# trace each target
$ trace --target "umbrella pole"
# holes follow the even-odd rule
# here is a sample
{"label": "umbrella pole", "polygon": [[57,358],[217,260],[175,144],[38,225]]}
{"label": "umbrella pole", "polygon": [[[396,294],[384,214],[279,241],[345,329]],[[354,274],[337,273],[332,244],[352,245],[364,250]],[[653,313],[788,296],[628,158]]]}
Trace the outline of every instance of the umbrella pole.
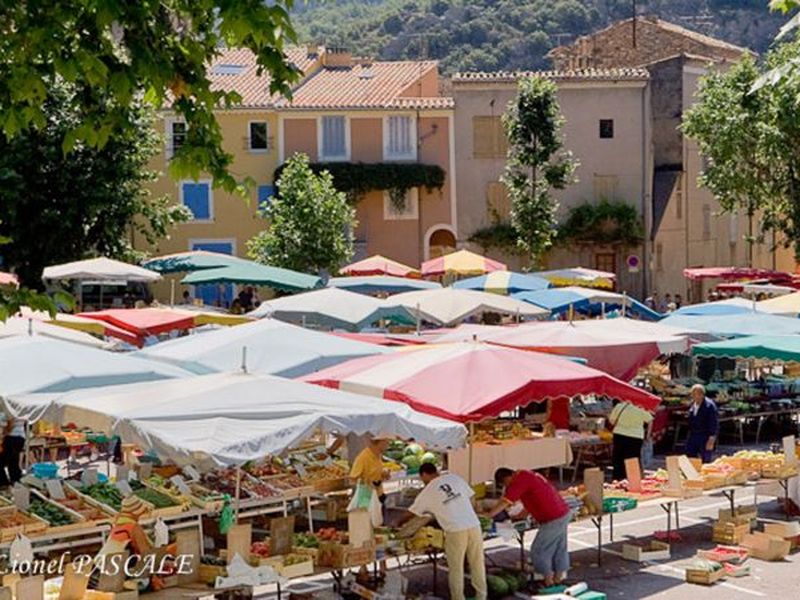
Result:
{"label": "umbrella pole", "polygon": [[101,283],[99,287],[100,288],[99,293],[99,309],[103,311],[103,284]]}
{"label": "umbrella pole", "polygon": [[175,303],[175,280],[173,277],[170,282],[170,306],[173,307]]}
{"label": "umbrella pole", "polygon": [[474,426],[474,422],[470,422],[469,427],[469,434],[468,457],[468,481],[469,485],[472,485],[473,465],[473,448]]}
{"label": "umbrella pole", "polygon": [[627,293],[623,291],[622,315],[622,318],[626,317],[626,311],[628,299],[627,298]]}
{"label": "umbrella pole", "polygon": [[602,319],[605,319],[606,316],[605,311],[605,302],[601,302],[601,315]]}
{"label": "umbrella pole", "polygon": [[569,323],[572,324],[574,315],[573,306],[572,302],[571,304],[570,302],[568,309],[568,313]]}
{"label": "umbrella pole", "polygon": [[235,500],[235,519],[234,521],[237,525],[238,523],[240,504],[241,477],[241,466],[237,464],[236,471],[236,477]]}
{"label": "umbrella pole", "polygon": [[416,305],[416,335],[419,336],[420,334],[421,326],[420,307],[418,302]]}

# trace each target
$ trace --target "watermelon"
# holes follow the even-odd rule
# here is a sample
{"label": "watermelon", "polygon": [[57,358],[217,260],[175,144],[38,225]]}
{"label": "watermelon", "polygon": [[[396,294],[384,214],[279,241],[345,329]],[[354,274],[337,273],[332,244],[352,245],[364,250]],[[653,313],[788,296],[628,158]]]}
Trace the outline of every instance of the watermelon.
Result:
{"label": "watermelon", "polygon": [[424,454],[424,450],[419,444],[413,443],[408,445],[405,449],[405,455],[413,455],[420,456]]}
{"label": "watermelon", "polygon": [[422,464],[419,456],[413,454],[409,454],[403,458],[401,462],[405,466],[410,469],[419,469],[420,465]]}
{"label": "watermelon", "polygon": [[425,452],[421,457],[421,464],[429,463],[432,464],[437,464],[439,458],[432,452]]}
{"label": "watermelon", "polygon": [[501,577],[494,575],[487,575],[487,584],[489,596],[493,598],[503,598],[509,594],[509,587],[506,581]]}

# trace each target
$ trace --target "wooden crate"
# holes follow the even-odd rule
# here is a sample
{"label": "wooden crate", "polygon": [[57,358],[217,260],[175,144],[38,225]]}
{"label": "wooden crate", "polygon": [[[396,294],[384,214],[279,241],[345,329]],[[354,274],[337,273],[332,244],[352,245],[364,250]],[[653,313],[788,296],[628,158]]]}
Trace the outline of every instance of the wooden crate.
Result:
{"label": "wooden crate", "polygon": [[10,542],[14,540],[17,534],[24,534],[29,537],[42,534],[46,531],[49,525],[46,521],[34,515],[29,515],[21,511],[15,506],[0,506],[0,517],[13,518],[20,524],[0,528],[0,542]]}
{"label": "wooden crate", "polygon": [[712,536],[712,541],[722,544],[731,545],[739,544],[751,530],[749,522],[740,525],[730,521],[719,521],[714,524]]}
{"label": "wooden crate", "polygon": [[347,477],[340,478],[321,480],[314,482],[312,488],[319,493],[328,493],[343,490],[349,486],[349,478]]}
{"label": "wooden crate", "polygon": [[710,586],[724,577],[725,573],[724,569],[720,569],[716,571],[709,571],[690,569],[686,569],[686,582],[691,583]]}
{"label": "wooden crate", "polygon": [[667,560],[671,557],[670,545],[656,540],[654,540],[644,545],[631,544],[625,543],[622,547],[622,555],[625,560],[637,562],[644,562],[654,560]]}
{"label": "wooden crate", "polygon": [[290,579],[303,576],[312,575],[314,571],[314,564],[311,559],[290,565],[281,564],[277,569],[278,573],[282,576]]}
{"label": "wooden crate", "polygon": [[[70,516],[73,522],[69,524],[58,526],[53,526],[48,523],[47,532],[51,534],[61,533],[71,531],[78,529],[85,529],[91,526],[91,523],[87,522],[80,514],[73,511],[67,507],[56,502],[45,496],[35,489],[31,489],[31,496],[45,503],[55,507]],[[31,513],[25,513],[31,516],[37,516]]]}
{"label": "wooden crate", "polygon": [[321,542],[319,550],[319,565],[338,569],[366,565],[375,561],[376,551],[374,544],[366,544],[362,547],[356,548],[349,544],[342,544],[338,542]]}
{"label": "wooden crate", "polygon": [[768,464],[763,467],[761,473],[762,477],[770,479],[785,479],[797,475],[798,471],[796,466],[781,464],[780,465],[774,464]]}
{"label": "wooden crate", "polygon": [[223,577],[227,576],[227,568],[223,566],[201,564],[198,565],[197,573],[200,581],[207,584],[212,585],[216,582],[217,577]]}

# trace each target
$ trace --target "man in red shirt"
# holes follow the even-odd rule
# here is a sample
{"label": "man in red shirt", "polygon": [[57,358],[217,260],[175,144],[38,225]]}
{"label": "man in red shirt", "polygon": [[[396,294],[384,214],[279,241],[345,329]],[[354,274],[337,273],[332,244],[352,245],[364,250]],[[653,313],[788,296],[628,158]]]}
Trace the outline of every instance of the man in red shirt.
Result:
{"label": "man in red shirt", "polygon": [[498,489],[503,488],[503,496],[489,513],[490,518],[495,516],[519,500],[527,512],[538,524],[538,529],[530,550],[531,560],[535,572],[544,576],[544,585],[548,587],[562,582],[569,568],[569,557],[567,539],[568,525],[572,518],[571,510],[555,488],[548,480],[538,473],[526,470],[513,471],[507,468],[500,468],[495,473],[495,483]]}

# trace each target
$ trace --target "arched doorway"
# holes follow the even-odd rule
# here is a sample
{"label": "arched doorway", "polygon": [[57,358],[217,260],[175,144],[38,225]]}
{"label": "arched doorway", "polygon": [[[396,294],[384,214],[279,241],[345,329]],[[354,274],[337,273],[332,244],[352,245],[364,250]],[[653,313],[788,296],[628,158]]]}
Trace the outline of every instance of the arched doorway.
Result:
{"label": "arched doorway", "polygon": [[439,225],[431,228],[428,233],[426,247],[426,259],[436,258],[455,251],[456,247],[456,236],[450,227],[446,225]]}

